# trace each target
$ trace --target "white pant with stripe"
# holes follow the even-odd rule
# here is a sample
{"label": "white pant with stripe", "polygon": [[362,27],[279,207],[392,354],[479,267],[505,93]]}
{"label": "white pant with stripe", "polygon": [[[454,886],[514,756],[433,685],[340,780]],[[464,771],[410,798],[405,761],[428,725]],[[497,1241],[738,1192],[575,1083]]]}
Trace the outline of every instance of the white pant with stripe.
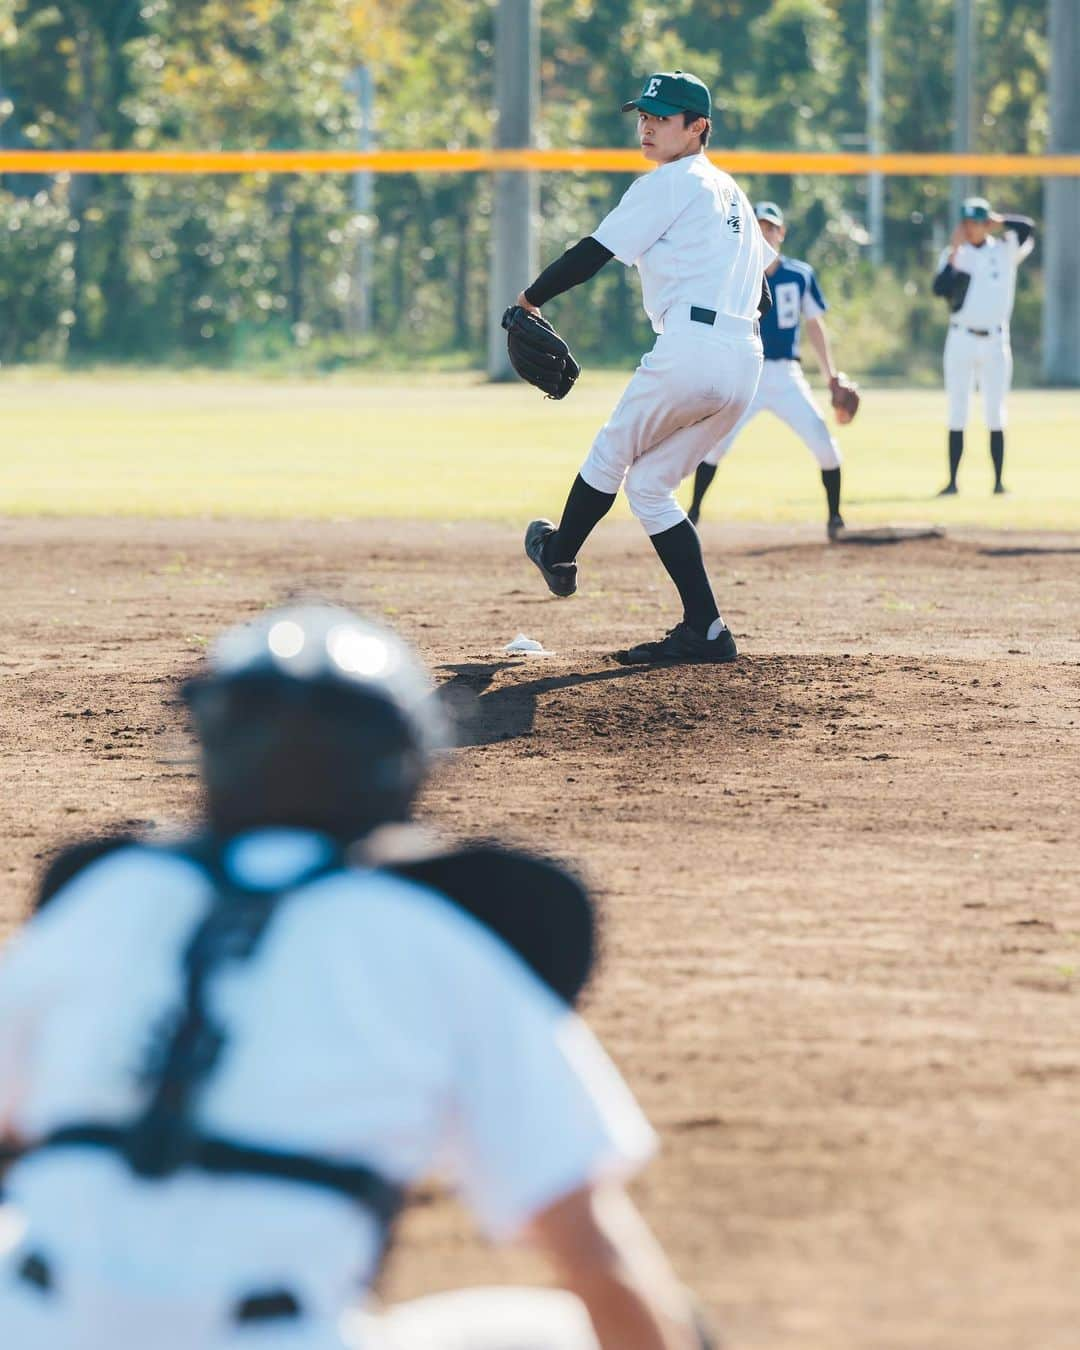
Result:
{"label": "white pant with stripe", "polygon": [[771,412],[787,424],[805,443],[822,469],[835,469],[841,465],[840,451],[808,384],[800,363],[794,360],[765,360],[756,395],[736,426],[705,455],[705,462],[715,466],[729,451],[744,428],[761,412]]}
{"label": "white pant with stripe", "polygon": [[10,1280],[0,1292],[0,1343],[9,1350],[599,1350],[586,1307],[573,1295],[564,1291],[509,1287],[462,1290],[396,1305],[378,1314],[337,1314],[311,1308],[300,1318],[232,1325],[222,1304],[192,1297],[181,1300],[134,1294],[129,1290],[42,1291]]}
{"label": "white pant with stripe", "polygon": [[948,426],[950,431],[963,431],[966,425],[972,388],[977,386],[982,391],[985,420],[989,431],[1003,430],[1006,425],[1006,399],[1011,383],[1013,365],[1008,325],[1000,326],[984,336],[954,322],[950,326],[944,349],[944,375],[948,404]]}
{"label": "white pant with stripe", "polygon": [[691,320],[689,304],[663,316],[664,328],[652,350],[646,354],[607,423],[602,427],[580,471],[584,481],[599,492],[617,493],[624,484],[629,505],[650,536],[679,525],[687,515],[674,496],[682,481],[697,468],[712,447],[736,425],[753,398],[761,370],[763,353],[754,321],[720,318],[711,326]]}

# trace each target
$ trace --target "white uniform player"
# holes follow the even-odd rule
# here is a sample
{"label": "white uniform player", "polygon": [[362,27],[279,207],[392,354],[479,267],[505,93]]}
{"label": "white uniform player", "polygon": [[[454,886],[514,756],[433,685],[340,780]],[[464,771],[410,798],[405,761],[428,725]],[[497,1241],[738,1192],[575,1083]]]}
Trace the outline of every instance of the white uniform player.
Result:
{"label": "white uniform player", "polygon": [[705,157],[712,98],[698,79],[679,71],[649,76],[639,97],[623,107],[638,110],[638,134],[644,155],[660,167],[636,181],[592,235],[570,249],[517,298],[532,310],[598,271],[612,257],[639,270],[643,303],[657,336],[607,423],[600,430],[572,488],[558,528],[545,519],[532,522],[526,536],[526,552],[557,596],[575,592],[577,552],[624,485],[631,509],[643,525],[683,601],[683,620],[661,641],[643,643],[617,656],[626,662],[726,662],[736,658],[735,644],[719,613],[703,563],[697,534],[675,497],[676,488],[738,421],[753,396],[763,363],[757,316],[767,294],[762,274],[774,257],[738,184]]}
{"label": "white uniform player", "polygon": [[[607,1350],[623,1343],[672,1350],[702,1346],[689,1305],[620,1187],[653,1153],[655,1137],[620,1077],[570,1004],[589,966],[589,903],[577,883],[552,865],[492,847],[425,856],[412,845],[394,866],[376,860],[377,831],[407,814],[435,721],[424,681],[397,639],[340,611],[312,607],[279,613],[229,636],[189,698],[203,744],[212,834],[166,847],[117,840],[63,857],[47,879],[37,913],[0,960],[0,1138],[17,1143],[5,1181],[7,1226],[0,1261],[0,1343],[12,1350],[206,1350],[291,1346],[304,1350]],[[493,1239],[529,1234],[581,1283],[583,1298],[527,1290],[441,1296],[381,1316],[357,1315],[346,1340],[342,1313],[373,1279],[402,1190],[437,1168],[451,1180]]]}
{"label": "white uniform player", "polygon": [[[951,318],[944,353],[944,376],[948,402],[949,454],[949,482],[939,495],[954,495],[957,491],[957,472],[963,452],[964,436],[972,387],[981,388],[995,479],[994,493],[1003,494],[1004,431],[1006,424],[1006,398],[1011,384],[1012,364],[1009,325],[1014,301],[1017,267],[1034,249],[1034,222],[1028,217],[996,214],[984,198],[967,198],[962,205],[961,216],[949,247],[943,251],[932,289],[950,302]],[[1001,229],[1000,240],[990,232]]]}
{"label": "white uniform player", "polygon": [[[774,305],[760,322],[765,362],[756,393],[738,425],[711,449],[697,470],[689,516],[696,525],[703,500],[717,467],[750,421],[761,412],[771,412],[787,424],[802,439],[819,465],[827,500],[827,532],[830,539],[838,538],[845,525],[840,512],[841,480],[841,452],[803,373],[800,354],[800,333],[804,324],[827,383],[837,378],[823,319],[827,306],[813,269],[807,263],[781,255],[766,270]],[[767,243],[778,251],[787,233],[780,206],[768,201],[757,204],[755,213]]]}

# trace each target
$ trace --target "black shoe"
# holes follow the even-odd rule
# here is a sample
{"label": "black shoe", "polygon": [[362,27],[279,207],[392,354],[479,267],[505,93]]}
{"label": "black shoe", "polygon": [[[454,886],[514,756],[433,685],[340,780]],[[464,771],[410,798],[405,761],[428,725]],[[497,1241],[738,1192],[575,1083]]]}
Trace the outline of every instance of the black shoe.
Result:
{"label": "black shoe", "polygon": [[662,640],[642,643],[628,649],[614,653],[614,659],[625,665],[650,664],[725,663],[736,661],[737,647],[728,627],[723,628],[717,637],[710,640],[699,635],[684,623],[679,623]]}
{"label": "black shoe", "polygon": [[845,522],[840,514],[836,513],[830,517],[827,523],[827,536],[830,541],[836,541],[845,529]]}
{"label": "black shoe", "polygon": [[994,495],[1007,495],[1007,490],[1001,482],[995,484],[993,491]]}
{"label": "black shoe", "polygon": [[958,495],[958,489],[956,483],[950,483],[937,493],[939,497],[954,495]]}
{"label": "black shoe", "polygon": [[577,563],[559,563],[549,567],[544,559],[544,545],[548,537],[555,532],[555,525],[547,519],[539,519],[531,522],[527,528],[524,543],[525,553],[541,572],[549,589],[555,595],[562,598],[572,596],[576,592]]}

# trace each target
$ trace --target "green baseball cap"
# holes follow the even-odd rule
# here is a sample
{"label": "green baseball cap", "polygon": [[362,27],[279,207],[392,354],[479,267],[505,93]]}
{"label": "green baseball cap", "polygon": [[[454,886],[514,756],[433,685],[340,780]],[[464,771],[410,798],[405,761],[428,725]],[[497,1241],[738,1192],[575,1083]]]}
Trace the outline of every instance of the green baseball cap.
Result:
{"label": "green baseball cap", "polygon": [[961,220],[985,221],[989,220],[991,215],[991,207],[987,199],[980,197],[969,197],[964,200],[961,207]]}
{"label": "green baseball cap", "polygon": [[679,70],[672,72],[655,73],[645,79],[641,93],[637,98],[622,105],[622,111],[639,110],[659,116],[670,116],[683,112],[690,112],[702,117],[711,118],[711,96],[708,88],[698,77]]}
{"label": "green baseball cap", "polygon": [[769,201],[761,201],[755,207],[755,215],[758,221],[767,221],[781,227],[785,224],[782,211],[776,203]]}

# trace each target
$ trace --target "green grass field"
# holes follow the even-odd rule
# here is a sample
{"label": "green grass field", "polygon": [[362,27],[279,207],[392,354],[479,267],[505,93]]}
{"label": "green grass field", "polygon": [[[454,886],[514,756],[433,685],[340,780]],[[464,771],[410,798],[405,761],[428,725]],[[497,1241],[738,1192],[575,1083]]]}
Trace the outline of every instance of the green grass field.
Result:
{"label": "green grass field", "polygon": [[[624,373],[588,373],[565,403],[551,403],[521,384],[490,386],[475,375],[334,377],[304,380],[276,380],[224,374],[88,373],[68,376],[17,370],[0,374],[3,425],[0,455],[0,515],[80,515],[481,518],[518,521],[559,510],[568,483],[625,382]],[[1010,495],[993,499],[986,433],[977,414],[972,418],[959,498],[937,501],[933,492],[944,483],[944,396],[940,391],[869,390],[857,422],[839,434],[845,457],[845,512],[850,524],[925,522],[1019,528],[1080,529],[1080,391],[1017,391],[1012,398],[1006,469]],[[764,522],[819,521],[824,509],[816,464],[789,430],[767,414],[753,422],[721,469],[706,512],[710,519]]]}

